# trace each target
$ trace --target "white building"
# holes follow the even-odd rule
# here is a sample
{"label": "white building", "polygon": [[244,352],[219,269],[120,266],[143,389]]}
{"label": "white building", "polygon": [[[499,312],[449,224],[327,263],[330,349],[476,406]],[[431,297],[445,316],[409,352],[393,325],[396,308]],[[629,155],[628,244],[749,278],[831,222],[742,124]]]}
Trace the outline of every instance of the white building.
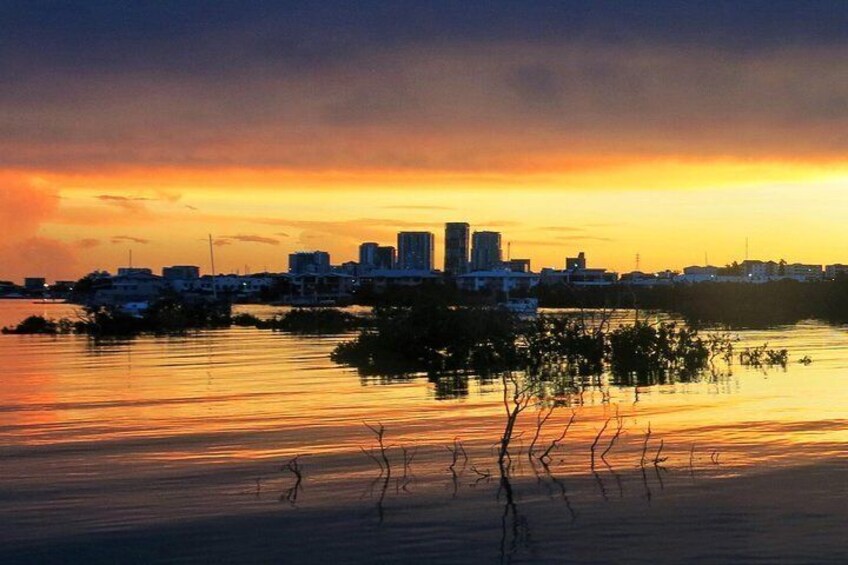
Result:
{"label": "white building", "polygon": [[477,292],[484,290],[505,292],[526,291],[538,285],[540,281],[540,276],[534,273],[518,272],[507,270],[491,270],[487,271],[477,271],[456,277],[458,287],[464,290]]}

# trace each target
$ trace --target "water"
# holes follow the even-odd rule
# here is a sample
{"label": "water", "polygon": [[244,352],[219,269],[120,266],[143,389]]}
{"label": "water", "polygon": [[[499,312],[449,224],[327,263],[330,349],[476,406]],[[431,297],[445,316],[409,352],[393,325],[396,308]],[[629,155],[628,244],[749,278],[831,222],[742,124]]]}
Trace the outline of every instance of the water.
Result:
{"label": "water", "polygon": [[[425,378],[383,382],[334,365],[327,355],[343,336],[303,337],[239,327],[172,338],[146,337],[98,346],[78,336],[0,336],[0,542],[0,561],[264,561],[327,558],[337,561],[489,561],[520,560],[625,561],[734,560],[841,561],[847,557],[843,535],[848,499],[846,464],[848,388],[848,329],[810,322],[775,330],[738,332],[743,345],[765,343],[791,350],[787,370],[735,369],[734,375],[692,383],[636,388],[593,387],[586,391],[569,433],[547,470],[517,456],[519,468],[508,486],[495,479],[493,446],[504,423],[500,383],[471,380],[466,394],[451,397]],[[73,311],[69,305],[0,300],[0,325],[15,323],[31,312],[61,317]],[[604,421],[619,414],[624,430],[603,464],[590,465],[590,447]],[[388,480],[362,451],[376,445],[364,422],[384,424],[394,473]],[[546,424],[539,443],[545,446],[559,434],[572,412],[562,407]],[[649,461],[663,442],[662,467],[639,466],[647,425],[651,426]],[[534,432],[535,412],[529,409],[518,423],[524,433],[514,447],[526,449]],[[301,489],[282,465],[297,455],[302,469]],[[453,439],[459,438],[467,453],[450,470]],[[402,463],[401,446],[416,454],[406,471]],[[244,307],[262,317],[275,311],[267,307]],[[807,354],[814,360],[809,366],[794,362]],[[614,423],[599,443],[607,447]]]}

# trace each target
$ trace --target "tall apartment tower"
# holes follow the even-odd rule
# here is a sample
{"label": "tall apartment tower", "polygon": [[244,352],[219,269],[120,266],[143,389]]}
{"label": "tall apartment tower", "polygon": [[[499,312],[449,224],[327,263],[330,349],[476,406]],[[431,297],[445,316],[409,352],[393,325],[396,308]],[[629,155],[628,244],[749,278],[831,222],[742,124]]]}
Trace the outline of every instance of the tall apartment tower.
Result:
{"label": "tall apartment tower", "polygon": [[434,235],[429,232],[400,232],[397,237],[398,245],[398,268],[404,270],[426,270],[431,271],[434,267]]}
{"label": "tall apartment tower", "polygon": [[368,272],[377,268],[379,244],[375,242],[364,242],[359,247],[359,261],[360,271],[364,273]]}
{"label": "tall apartment tower", "polygon": [[289,273],[294,274],[324,274],[330,272],[330,256],[328,252],[320,251],[312,252],[298,252],[289,254]]}
{"label": "tall apartment tower", "polygon": [[445,241],[444,272],[449,275],[456,276],[468,273],[469,259],[470,227],[468,223],[456,222],[452,222],[445,225]]}
{"label": "tall apartment tower", "polygon": [[376,253],[376,269],[390,270],[395,269],[397,261],[396,256],[396,249],[392,246],[378,246]]}
{"label": "tall apartment tower", "polygon": [[473,233],[472,238],[471,265],[472,271],[486,271],[496,269],[500,267],[502,262],[501,237],[500,232],[482,231]]}

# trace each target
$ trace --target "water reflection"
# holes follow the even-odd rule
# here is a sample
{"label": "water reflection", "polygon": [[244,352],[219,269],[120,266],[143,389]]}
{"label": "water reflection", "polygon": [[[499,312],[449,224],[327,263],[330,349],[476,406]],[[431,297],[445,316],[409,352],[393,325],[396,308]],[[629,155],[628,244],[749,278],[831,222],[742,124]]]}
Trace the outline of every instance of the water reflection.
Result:
{"label": "water reflection", "polygon": [[[330,363],[327,356],[341,337],[306,338],[242,328],[174,338],[141,337],[131,342],[94,345],[79,337],[0,336],[0,456],[0,513],[4,541],[32,545],[69,536],[87,536],[117,529],[126,530],[274,512],[294,515],[361,507],[361,488],[376,480],[372,491],[365,493],[370,520],[398,526],[441,523],[450,506],[474,505],[463,525],[469,532],[483,530],[488,518],[506,519],[488,542],[493,552],[502,545],[505,556],[550,550],[553,524],[587,529],[599,525],[599,512],[619,513],[622,502],[656,506],[708,481],[731,478],[735,481],[845,456],[848,428],[843,409],[848,403],[848,340],[844,329],[810,323],[787,329],[740,332],[740,347],[765,343],[788,348],[795,360],[809,354],[812,364],[789,363],[785,371],[739,368],[732,374],[655,384],[603,376],[578,376],[557,381],[550,391],[563,403],[548,419],[535,446],[530,446],[536,431],[535,406],[516,421],[515,471],[507,476],[513,502],[508,501],[493,446],[503,432],[502,386],[498,379],[449,375],[435,380],[416,375],[401,378],[363,377]],[[384,423],[393,469],[391,481],[359,450],[374,445],[374,436],[361,423]],[[562,432],[575,412],[577,419],[543,466],[527,452],[542,453]],[[591,473],[590,448],[604,422],[611,418],[610,432],[599,439],[595,475]],[[542,500],[554,505],[563,521],[537,519]],[[623,433],[601,461],[616,428],[615,407],[623,421]],[[453,456],[448,449],[457,437],[469,459],[458,456],[452,473]],[[280,468],[297,455],[303,478]],[[666,461],[653,465],[661,440]],[[316,536],[322,522],[303,521]],[[647,426],[653,430],[641,465]]]}

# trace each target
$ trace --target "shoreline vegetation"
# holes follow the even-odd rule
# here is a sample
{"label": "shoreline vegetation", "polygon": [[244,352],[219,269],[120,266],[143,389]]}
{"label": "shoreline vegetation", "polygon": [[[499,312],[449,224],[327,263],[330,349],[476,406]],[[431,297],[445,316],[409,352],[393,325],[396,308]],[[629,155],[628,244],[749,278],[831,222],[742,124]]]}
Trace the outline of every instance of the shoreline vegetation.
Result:
{"label": "shoreline vegetation", "polygon": [[769,349],[767,345],[745,349],[738,353],[734,350],[735,337],[726,332],[701,333],[696,329],[674,322],[662,321],[655,323],[637,321],[612,327],[610,312],[593,321],[582,317],[542,315],[532,320],[522,319],[503,310],[477,307],[459,308],[436,305],[421,305],[413,307],[375,308],[372,324],[361,329],[358,337],[338,344],[330,356],[334,362],[358,369],[361,374],[397,376],[423,374],[433,377],[475,375],[486,377],[520,372],[524,379],[563,392],[571,388],[575,380],[592,380],[608,374],[614,383],[625,386],[693,381],[706,373],[715,376],[729,374],[734,364],[764,368],[786,367],[790,353],[784,349]]}
{"label": "shoreline vegetation", "polygon": [[[734,360],[733,339],[728,332],[716,331],[700,334],[697,327],[665,321],[654,323],[637,321],[612,327],[612,311],[604,310],[596,317],[543,314],[533,319],[522,318],[502,308],[449,306],[443,303],[423,302],[413,306],[376,306],[370,315],[346,312],[336,308],[298,308],[266,320],[248,313],[232,314],[230,305],[222,302],[186,302],[170,299],[159,301],[140,314],[132,315],[113,308],[84,308],[75,319],[52,319],[32,315],[13,327],[2,328],[3,334],[76,334],[99,338],[126,338],[144,334],[179,335],[193,331],[237,326],[307,335],[339,335],[359,331],[355,338],[339,343],[330,355],[333,362],[355,368],[363,375],[399,376],[425,373],[432,376],[473,374],[483,376],[515,371],[536,375],[544,380],[554,377],[597,377],[606,373],[619,383],[660,383],[691,380],[703,373],[729,370]],[[761,347],[746,350],[738,355],[738,363],[751,366],[786,366],[789,352]],[[725,367],[718,369],[715,361],[723,359]]]}

